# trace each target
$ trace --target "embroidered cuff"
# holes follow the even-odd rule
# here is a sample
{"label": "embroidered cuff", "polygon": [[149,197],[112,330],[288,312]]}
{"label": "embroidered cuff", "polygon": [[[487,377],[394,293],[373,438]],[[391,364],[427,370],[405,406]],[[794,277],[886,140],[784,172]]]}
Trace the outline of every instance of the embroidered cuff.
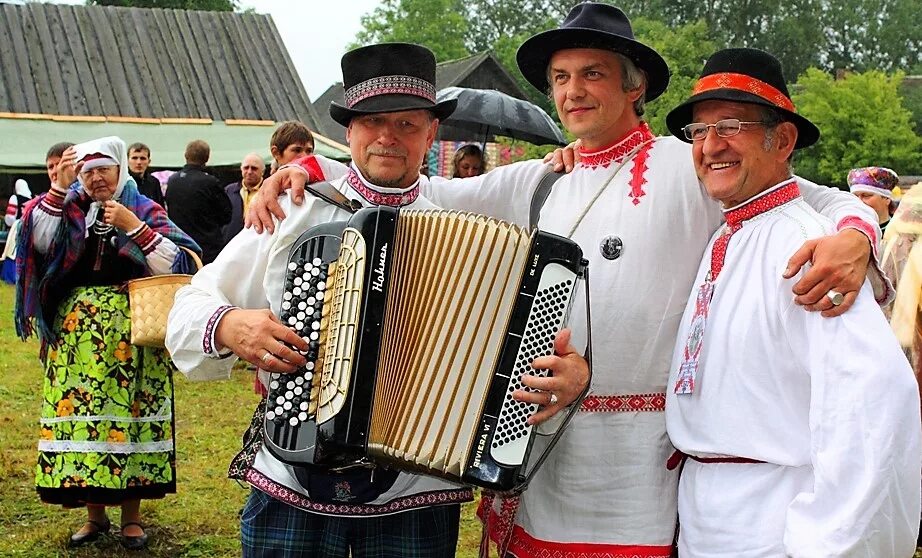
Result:
{"label": "embroidered cuff", "polygon": [[865,235],[870,243],[872,255],[869,266],[872,270],[869,274],[875,297],[876,302],[882,306],[888,304],[894,298],[895,292],[890,281],[884,273],[879,262],[879,244],[877,240],[877,231],[873,226],[856,216],[849,216],[842,219],[836,226],[837,232],[849,228],[857,230]]}
{"label": "embroidered cuff", "polygon": [[837,232],[841,231],[847,228],[853,228],[864,234],[869,240],[874,261],[878,260],[878,242],[877,233],[874,227],[860,218],[855,216],[848,216],[839,221],[836,227]]}
{"label": "embroidered cuff", "polygon": [[203,338],[203,353],[212,358],[226,358],[232,354],[230,351],[222,352],[217,351],[214,336],[218,325],[220,321],[226,313],[237,308],[231,305],[222,305],[212,315],[207,322]]}
{"label": "embroidered cuff", "polygon": [[42,198],[42,202],[39,204],[39,208],[48,214],[57,217],[61,216],[62,213],[65,196],[52,189],[48,191],[46,195]]}
{"label": "embroidered cuff", "polygon": [[308,155],[294,160],[287,164],[279,168],[296,167],[308,174],[308,182],[313,183],[323,181],[326,179],[323,170],[313,155]]}
{"label": "embroidered cuff", "polygon": [[162,236],[158,233],[150,228],[146,223],[142,223],[139,227],[128,233],[129,238],[141,249],[145,256],[149,256],[162,241]]}

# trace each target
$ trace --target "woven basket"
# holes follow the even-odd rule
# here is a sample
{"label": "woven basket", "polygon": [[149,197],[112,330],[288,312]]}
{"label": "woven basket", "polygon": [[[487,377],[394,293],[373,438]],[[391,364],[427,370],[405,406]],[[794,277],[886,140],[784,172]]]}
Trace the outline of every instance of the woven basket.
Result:
{"label": "woven basket", "polygon": [[[164,348],[167,320],[176,292],[191,281],[192,275],[186,274],[166,274],[127,281],[131,318],[131,345]],[[203,266],[196,253],[183,247],[182,249],[190,254],[199,269]]]}

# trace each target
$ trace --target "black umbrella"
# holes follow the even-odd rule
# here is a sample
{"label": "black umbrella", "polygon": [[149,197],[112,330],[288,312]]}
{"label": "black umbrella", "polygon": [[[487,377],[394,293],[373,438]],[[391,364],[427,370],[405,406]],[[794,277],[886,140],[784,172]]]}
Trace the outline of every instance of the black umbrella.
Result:
{"label": "black umbrella", "polygon": [[437,92],[437,101],[441,102],[450,99],[458,99],[458,106],[452,115],[446,119],[442,139],[470,140],[476,138],[483,138],[484,143],[490,135],[504,136],[540,145],[547,144],[565,145],[566,141],[558,126],[548,114],[538,106],[530,102],[515,98],[499,91],[456,87],[448,87]]}

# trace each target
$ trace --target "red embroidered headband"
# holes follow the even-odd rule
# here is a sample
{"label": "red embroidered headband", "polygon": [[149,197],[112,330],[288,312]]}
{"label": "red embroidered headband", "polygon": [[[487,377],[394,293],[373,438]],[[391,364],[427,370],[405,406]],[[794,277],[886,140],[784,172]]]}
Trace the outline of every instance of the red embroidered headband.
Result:
{"label": "red embroidered headband", "polygon": [[403,75],[391,75],[376,77],[359,83],[348,89],[344,95],[347,108],[351,108],[364,99],[381,95],[392,94],[414,95],[435,103],[436,97],[435,85],[418,77]]}
{"label": "red embroidered headband", "polygon": [[796,112],[794,105],[786,95],[771,85],[748,75],[733,73],[717,73],[702,77],[696,83],[692,92],[692,96],[709,91],[723,89],[732,89],[742,91],[756,95],[768,101],[774,105],[791,112]]}

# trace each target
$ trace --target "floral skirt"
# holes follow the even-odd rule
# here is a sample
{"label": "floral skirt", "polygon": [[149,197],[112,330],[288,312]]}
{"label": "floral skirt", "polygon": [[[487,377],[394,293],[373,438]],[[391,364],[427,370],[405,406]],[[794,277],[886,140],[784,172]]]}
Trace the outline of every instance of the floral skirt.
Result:
{"label": "floral skirt", "polygon": [[81,507],[87,504],[118,504],[126,500],[158,498],[175,491],[175,461],[173,407],[173,365],[166,350],[130,345],[130,312],[127,295],[112,287],[84,287],[75,289],[61,304],[55,321],[56,346],[50,346],[44,365],[43,399],[36,481],[37,490],[43,501],[68,507]]}

